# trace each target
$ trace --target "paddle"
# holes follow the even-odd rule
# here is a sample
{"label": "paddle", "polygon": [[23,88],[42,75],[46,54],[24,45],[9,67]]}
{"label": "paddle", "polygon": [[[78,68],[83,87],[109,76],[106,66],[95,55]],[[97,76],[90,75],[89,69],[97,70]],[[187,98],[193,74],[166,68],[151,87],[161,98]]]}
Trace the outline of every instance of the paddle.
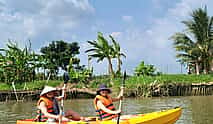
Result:
{"label": "paddle", "polygon": [[[67,71],[65,71],[63,76],[64,84],[62,90],[62,98],[61,103],[59,116],[60,115],[61,117],[64,110],[64,103],[65,89],[67,84],[70,79],[69,75]],[[59,124],[61,124],[62,118],[59,118]]]}
{"label": "paddle", "polygon": [[[124,73],[123,79],[121,85],[121,86],[122,87],[120,88],[125,88],[124,87],[125,85],[126,74],[126,70]],[[117,124],[119,124],[119,120],[120,120],[121,113],[118,114]],[[119,109],[120,111],[122,108],[122,100],[120,100]],[[123,90],[123,89],[122,89],[122,90],[121,94],[119,95],[123,96],[124,91]]]}

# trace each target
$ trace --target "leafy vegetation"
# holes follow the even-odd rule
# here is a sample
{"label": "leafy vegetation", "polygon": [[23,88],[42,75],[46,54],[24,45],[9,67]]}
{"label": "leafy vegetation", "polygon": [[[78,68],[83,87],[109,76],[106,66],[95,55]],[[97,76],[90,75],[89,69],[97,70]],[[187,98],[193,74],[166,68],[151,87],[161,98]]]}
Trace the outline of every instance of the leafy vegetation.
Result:
{"label": "leafy vegetation", "polygon": [[187,65],[189,75],[191,73],[201,74],[200,73],[208,74],[206,73],[211,73],[211,69],[213,65],[213,18],[212,16],[208,16],[206,7],[205,9],[198,8],[200,9],[198,9],[194,10],[191,15],[191,19],[186,21],[183,21],[183,23],[186,27],[186,33],[177,33],[172,36],[172,38],[174,41],[174,47],[178,53],[177,54],[177,58],[180,60],[178,61]]}
{"label": "leafy vegetation", "polygon": [[155,69],[154,65],[145,64],[143,60],[136,68],[135,71],[135,75],[138,76],[153,76],[156,70],[156,67]]}
{"label": "leafy vegetation", "polygon": [[83,66],[79,66],[79,65],[78,63],[76,68],[74,67],[73,66],[73,61],[76,61],[76,58],[70,58],[69,68],[70,82],[74,83],[78,83],[79,82],[84,84],[88,83],[88,82],[92,75],[93,71],[93,69],[88,68],[88,69]]}
{"label": "leafy vegetation", "polygon": [[[56,80],[52,80],[48,81],[48,83],[44,80],[40,80],[42,81],[27,82],[27,85],[26,85],[23,83],[16,83],[15,86],[17,90],[39,90],[43,89],[44,86],[47,85],[55,87],[61,85],[59,84],[63,82],[64,81]],[[4,83],[0,83],[0,90],[13,90],[11,85]]]}
{"label": "leafy vegetation", "polygon": [[[46,67],[46,69],[49,69],[51,74],[56,76],[58,73],[60,68],[63,69],[67,68],[68,64],[69,66],[70,58],[74,58],[79,52],[80,47],[79,47],[77,42],[69,43],[67,43],[63,41],[52,41],[48,46],[42,47],[40,51],[47,60]],[[80,60],[76,58],[72,63],[73,64],[79,65]]]}
{"label": "leafy vegetation", "polygon": [[117,60],[117,68],[116,75],[121,76],[121,68],[122,62],[121,57],[125,57],[126,59],[126,55],[125,54],[121,52],[120,44],[117,42],[116,42],[114,38],[110,35],[109,37],[110,37],[113,44],[112,46],[113,50],[113,58],[116,58]]}
{"label": "leafy vegetation", "polygon": [[[139,86],[147,86],[153,83],[160,84],[165,84],[172,83],[176,84],[180,83],[185,84],[200,83],[204,83],[213,82],[213,75],[187,75],[181,74],[183,75],[177,74],[175,75],[169,75],[149,76],[128,76],[126,80],[125,85],[127,89],[133,89]],[[110,77],[106,76],[97,76],[99,77],[94,77],[86,84],[80,82],[74,87],[80,88],[87,87],[93,89],[93,88],[97,88],[100,84],[104,83],[108,85],[109,87],[114,87],[112,88],[118,89],[122,80],[122,78],[118,78],[110,79]],[[35,90],[42,89],[45,85],[56,86],[60,85],[60,83],[64,82],[61,80],[51,80],[47,82],[43,80],[39,81],[29,82],[27,82],[27,85],[25,89],[30,90]],[[12,86],[8,84],[2,83],[0,83],[0,90],[12,90]],[[18,83],[20,84],[16,84],[16,88],[19,90],[23,90],[25,86],[23,83]],[[109,83],[107,82],[113,81],[114,83],[114,85],[113,86]]]}
{"label": "leafy vegetation", "polygon": [[[3,82],[11,84],[12,82],[17,83],[19,83],[15,85],[22,85],[22,84],[26,85],[26,81],[27,82],[33,82],[37,80],[44,80],[44,82],[47,80],[51,79],[58,80],[59,76],[58,77],[58,72],[60,68],[65,69],[68,65],[77,71],[78,71],[78,74],[83,74],[82,78],[83,77],[87,71],[82,67],[84,66],[80,66],[80,59],[79,59],[75,57],[79,52],[79,47],[77,43],[75,42],[70,44],[63,41],[54,41],[48,46],[41,48],[42,55],[38,54],[31,50],[31,42],[29,45],[22,49],[15,42],[11,41],[9,41],[7,45],[7,48],[3,49],[0,49],[0,82]],[[71,64],[70,65],[70,60],[73,60]]]}
{"label": "leafy vegetation", "polygon": [[113,45],[111,45],[103,35],[101,32],[98,32],[97,41],[88,41],[88,43],[93,47],[90,49],[86,50],[86,53],[90,53],[89,56],[97,59],[97,62],[104,61],[102,60],[107,59],[108,63],[108,65],[109,71],[108,69],[109,75],[110,75],[114,78],[116,76],[114,70],[113,71],[112,60],[113,58],[117,58],[118,62],[118,70],[115,72],[120,75],[121,73],[121,66],[122,64],[121,57],[127,57],[121,51],[121,49],[119,43],[115,41],[115,40],[111,35],[109,36],[111,40],[113,43]]}
{"label": "leafy vegetation", "polygon": [[[153,83],[163,84],[172,83],[181,83],[185,84],[200,83],[204,83],[213,82],[213,75],[195,75],[175,74],[171,74],[169,75],[148,76],[128,76],[126,80],[125,84],[127,88],[134,88],[138,86],[139,85],[149,85]],[[89,84],[88,87],[95,88],[97,88],[99,85],[100,84],[104,83],[107,84],[112,87],[113,86],[108,83],[109,81],[110,83],[111,79],[110,78],[105,76],[103,77],[100,76],[98,77],[93,78]],[[116,78],[112,80],[114,82],[113,88],[114,87],[116,88],[120,87],[120,84],[122,80],[122,78]]]}
{"label": "leafy vegetation", "polygon": [[38,55],[31,51],[31,45],[27,46],[23,49],[19,48],[18,45],[10,41],[9,42],[7,45],[7,49],[1,49],[2,55],[1,53],[0,60],[1,65],[0,68],[0,74],[1,72],[0,78],[1,76],[0,80],[7,83],[16,82],[20,82],[33,81],[35,78],[35,70],[40,63]]}

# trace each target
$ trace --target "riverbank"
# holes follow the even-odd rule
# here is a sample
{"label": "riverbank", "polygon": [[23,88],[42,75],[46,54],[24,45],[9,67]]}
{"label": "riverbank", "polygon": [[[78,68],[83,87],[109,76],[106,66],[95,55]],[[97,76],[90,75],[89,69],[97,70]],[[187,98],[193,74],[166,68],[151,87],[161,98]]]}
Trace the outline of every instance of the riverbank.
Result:
{"label": "riverbank", "polygon": [[[158,76],[142,76],[138,77],[134,76],[128,76],[125,82],[125,88],[126,86],[125,95],[128,97],[148,97],[171,96],[185,96],[208,95],[213,95],[213,75],[162,75]],[[53,80],[48,81],[42,80],[44,81],[38,81],[30,82],[15,84],[16,95],[13,88],[11,84],[0,83],[0,94],[1,98],[0,101],[4,101],[12,99],[21,99],[38,98],[40,92],[43,88],[46,85],[62,87],[63,85],[63,81],[51,81]],[[97,88],[99,84],[104,83],[111,87],[113,91],[113,95],[115,95],[119,92],[119,88],[122,78],[116,78],[112,80],[107,77],[99,76],[101,77],[96,77],[92,79],[86,83],[68,83],[68,89],[67,93],[69,94],[68,97],[73,98],[84,98],[93,97]]]}

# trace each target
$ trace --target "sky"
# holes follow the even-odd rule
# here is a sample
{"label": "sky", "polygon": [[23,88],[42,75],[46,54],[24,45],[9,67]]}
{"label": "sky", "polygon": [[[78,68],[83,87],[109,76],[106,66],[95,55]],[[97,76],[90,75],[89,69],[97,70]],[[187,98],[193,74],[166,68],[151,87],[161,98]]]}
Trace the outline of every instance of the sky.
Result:
{"label": "sky", "polygon": [[[124,52],[127,57],[122,59],[123,61],[122,70],[126,70],[129,74],[133,74],[135,68],[141,61],[145,61],[146,64],[151,64],[155,65],[158,71],[165,73],[183,73],[186,71],[183,67],[181,72],[181,66],[177,61],[175,55],[176,53],[172,45],[173,41],[169,38],[175,33],[184,31],[184,26],[181,21],[190,19],[190,14],[194,9],[207,6],[208,14],[213,17],[213,0],[0,0],[0,48],[5,48],[8,39],[16,41],[21,48],[31,41],[33,50],[39,52],[41,47],[47,46],[52,40],[63,40],[70,43],[73,42],[78,42],[80,46],[80,55],[78,55],[83,65],[87,65],[87,54],[84,52],[90,47],[87,40],[97,40],[97,32],[102,32],[107,39],[109,35],[113,35],[117,42],[119,42],[123,52]],[[99,63],[98,64],[95,59],[91,61],[95,74],[107,74],[107,61],[105,60]],[[116,67],[116,59],[113,62],[114,67]]]}

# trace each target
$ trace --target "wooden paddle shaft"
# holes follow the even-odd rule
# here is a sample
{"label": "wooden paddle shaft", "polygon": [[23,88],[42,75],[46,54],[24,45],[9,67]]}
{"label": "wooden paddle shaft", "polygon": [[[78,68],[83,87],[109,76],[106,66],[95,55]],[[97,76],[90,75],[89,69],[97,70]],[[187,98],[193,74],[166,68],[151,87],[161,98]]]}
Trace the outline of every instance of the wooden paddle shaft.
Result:
{"label": "wooden paddle shaft", "polygon": [[[60,114],[58,115],[62,116],[64,109],[64,99],[65,93],[66,83],[64,83],[64,85],[62,89],[62,97],[61,101]],[[62,118],[59,118],[59,124],[61,124],[62,120]]]}

